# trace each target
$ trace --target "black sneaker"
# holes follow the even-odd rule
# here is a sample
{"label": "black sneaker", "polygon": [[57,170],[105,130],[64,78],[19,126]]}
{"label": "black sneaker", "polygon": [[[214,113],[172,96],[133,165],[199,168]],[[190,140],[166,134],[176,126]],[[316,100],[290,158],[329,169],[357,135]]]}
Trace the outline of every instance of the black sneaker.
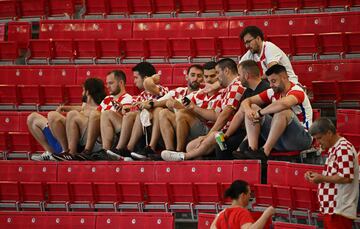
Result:
{"label": "black sneaker", "polygon": [[90,160],[95,161],[109,161],[113,159],[107,154],[106,150],[102,149],[102,150],[91,153],[90,158]]}
{"label": "black sneaker", "polygon": [[268,158],[264,152],[264,150],[261,146],[261,148],[257,150],[253,150],[250,148],[244,152],[244,155],[249,158],[247,159],[262,160],[260,161],[265,162],[269,159]]}
{"label": "black sneaker", "polygon": [[242,160],[249,159],[249,157],[243,152],[239,151],[235,151],[233,152],[232,153],[232,154],[234,158],[234,159],[238,159]]}
{"label": "black sneaker", "polygon": [[88,150],[84,149],[80,154],[75,155],[75,158],[79,160],[80,161],[88,161],[92,159],[91,154],[92,153]]}
{"label": "black sneaker", "polygon": [[143,160],[147,159],[151,155],[156,155],[156,152],[153,150],[152,150],[150,146],[148,146],[144,147],[140,152],[133,152],[131,153],[131,157],[135,159],[136,160]]}
{"label": "black sneaker", "polygon": [[56,155],[58,154],[53,154],[53,156],[56,160],[61,161],[69,161],[76,160],[75,156],[67,152],[63,152],[63,153]]}

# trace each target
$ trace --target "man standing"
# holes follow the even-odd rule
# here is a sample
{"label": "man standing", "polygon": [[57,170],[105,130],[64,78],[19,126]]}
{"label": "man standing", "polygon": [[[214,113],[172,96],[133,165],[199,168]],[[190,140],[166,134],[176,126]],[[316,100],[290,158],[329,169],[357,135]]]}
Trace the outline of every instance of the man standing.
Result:
{"label": "man standing", "polygon": [[248,50],[242,57],[240,63],[245,60],[249,60],[250,59],[255,61],[259,63],[264,74],[272,65],[279,64],[285,67],[290,81],[295,84],[299,84],[298,80],[298,76],[295,74],[289,59],[283,51],[273,43],[264,40],[264,36],[262,31],[258,27],[254,26],[248,26],[241,32],[240,37],[244,42],[245,46]]}
{"label": "man standing", "polygon": [[352,228],[352,222],[357,216],[357,206],[359,194],[359,180],[358,157],[353,145],[343,137],[339,136],[336,132],[335,126],[333,124],[328,118],[320,118],[312,125],[309,131],[312,136],[319,142],[322,148],[328,148],[328,155],[322,175],[311,171],[307,171],[304,178],[310,182],[318,184],[318,197],[320,205],[320,211],[324,216],[324,229],[332,228],[336,229],[343,228]]}

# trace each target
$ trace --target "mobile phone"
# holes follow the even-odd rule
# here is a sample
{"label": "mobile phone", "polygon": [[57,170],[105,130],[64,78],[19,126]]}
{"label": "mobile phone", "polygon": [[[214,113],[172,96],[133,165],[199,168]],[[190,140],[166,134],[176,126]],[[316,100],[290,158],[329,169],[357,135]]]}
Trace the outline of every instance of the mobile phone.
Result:
{"label": "mobile phone", "polygon": [[191,100],[189,98],[185,97],[184,97],[182,101],[183,105],[184,105],[186,106],[190,104]]}

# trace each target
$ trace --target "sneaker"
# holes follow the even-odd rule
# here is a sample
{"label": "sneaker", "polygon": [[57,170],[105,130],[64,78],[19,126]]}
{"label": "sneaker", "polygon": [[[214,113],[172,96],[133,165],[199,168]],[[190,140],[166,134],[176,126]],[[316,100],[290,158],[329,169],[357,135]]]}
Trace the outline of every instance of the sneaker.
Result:
{"label": "sneaker", "polygon": [[244,155],[250,159],[265,161],[269,160],[268,159],[268,158],[264,152],[264,150],[261,146],[261,148],[257,150],[253,150],[249,147],[244,153]]}
{"label": "sneaker", "polygon": [[131,158],[131,152],[126,149],[121,149],[119,150],[115,148],[114,149],[108,150],[106,150],[106,152],[112,160],[124,160],[125,157]]}
{"label": "sneaker", "polygon": [[90,160],[95,161],[108,161],[113,159],[108,155],[109,154],[105,151],[107,150],[102,149],[102,150],[91,153],[92,154],[88,156],[90,156]]}
{"label": "sneaker", "polygon": [[39,154],[35,154],[31,156],[31,160],[38,161],[55,161],[57,160],[53,157],[52,153],[51,153],[47,151],[43,152],[45,153]]}
{"label": "sneaker", "polygon": [[144,147],[140,152],[133,152],[131,153],[131,157],[135,159],[136,160],[143,160],[147,159],[151,155],[153,155],[157,153],[153,150],[152,150],[150,146],[148,146]]}
{"label": "sneaker", "polygon": [[75,155],[75,158],[79,160],[80,161],[87,161],[92,160],[92,156],[90,151],[85,149],[79,154]]}
{"label": "sneaker", "polygon": [[165,150],[161,152],[161,156],[163,160],[168,161],[184,161],[185,159],[185,153],[183,152],[179,152],[167,150]]}
{"label": "sneaker", "polygon": [[75,156],[67,152],[63,152],[63,153],[56,155],[58,154],[54,154],[53,156],[56,160],[61,161],[69,161],[76,160]]}

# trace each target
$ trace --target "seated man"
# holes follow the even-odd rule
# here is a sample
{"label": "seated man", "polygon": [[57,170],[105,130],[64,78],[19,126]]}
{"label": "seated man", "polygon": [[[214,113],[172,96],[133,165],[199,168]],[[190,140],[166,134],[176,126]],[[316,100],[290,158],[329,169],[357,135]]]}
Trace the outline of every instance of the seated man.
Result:
{"label": "seated man", "polygon": [[[85,133],[85,128],[82,127],[86,125],[89,116],[92,111],[97,109],[102,100],[105,98],[106,94],[103,81],[97,78],[89,78],[84,82],[83,91],[83,101],[86,101],[85,107],[80,112],[74,110],[69,112],[66,117],[66,133],[67,141],[69,144],[69,150],[64,152],[60,154],[53,155],[54,158],[60,161],[71,160],[75,159],[75,155],[78,151],[77,149],[78,145],[77,141],[74,145],[73,138],[81,139],[80,138],[81,135],[84,139]],[[77,123],[72,120],[77,118],[79,113],[87,119],[82,123]],[[74,133],[70,137],[70,133]],[[61,136],[62,139],[66,136]]]}
{"label": "seated man", "polygon": [[233,115],[240,105],[240,100],[244,90],[238,78],[237,64],[232,59],[226,58],[217,62],[215,69],[221,86],[226,89],[221,93],[221,99],[215,103],[213,109],[204,109],[197,107],[192,103],[187,107],[204,119],[215,122],[212,128],[206,136],[202,136],[190,142],[187,146],[186,153],[165,150],[161,153],[161,157],[166,161],[178,161],[187,160],[210,154],[215,148],[214,137],[214,133],[222,129],[227,129]]}
{"label": "seated man", "polygon": [[[272,149],[280,151],[295,151],[308,149],[312,143],[312,139],[307,129],[311,126],[312,120],[312,108],[309,99],[300,86],[296,85],[290,81],[284,66],[276,64],[269,68],[266,72],[271,88],[259,94],[244,100],[242,103],[242,109],[245,116],[245,123],[249,145],[249,149],[244,152],[245,156],[251,159],[257,159],[266,160],[270,154]],[[259,149],[258,144],[259,135],[265,142],[264,146]],[[259,106],[268,105],[261,110]]]}
{"label": "seated man", "polygon": [[[199,89],[200,85],[203,81],[203,68],[199,65],[195,64],[190,66],[187,70],[187,75],[185,76],[187,83],[187,87],[179,87],[174,89],[170,91],[165,95],[157,100],[150,101],[146,101],[141,104],[141,107],[148,110],[152,115],[152,122],[150,144],[146,146],[138,152],[132,152],[131,155],[133,158],[142,160],[148,157],[156,157],[156,147],[160,139],[160,123],[159,118],[160,114],[163,110],[168,111],[172,114],[174,114],[174,111],[183,108],[182,101],[186,95],[187,99],[191,99],[195,93]],[[132,149],[134,144],[136,144],[141,136],[137,135],[132,135],[128,145],[128,149]],[[136,119],[138,123],[133,126],[141,127],[140,119]]]}
{"label": "seated man", "polygon": [[[141,136],[143,132],[142,128],[134,127],[134,123],[139,123],[134,120],[140,119],[140,113],[136,104],[146,101],[155,100],[165,95],[169,90],[165,87],[159,85],[160,76],[156,74],[156,71],[153,65],[147,62],[141,62],[132,69],[134,76],[134,82],[137,88],[144,90],[137,96],[133,97],[134,104],[130,106],[124,106],[123,110],[131,109],[131,111],[124,114],[124,115],[120,126],[119,118],[116,112],[106,112],[101,115],[101,123],[100,121],[103,149],[114,159],[131,159],[130,151],[128,149],[128,144],[129,140],[132,135]],[[114,134],[121,129],[119,141],[116,146],[112,148]],[[132,146],[135,147],[136,143]]]}
{"label": "seated man", "polygon": [[[116,111],[116,107],[120,105],[120,109],[124,105],[131,105],[132,101],[132,96],[126,93],[125,87],[126,79],[125,73],[122,71],[115,70],[108,73],[106,77],[106,82],[107,88],[110,94],[109,96],[105,97],[97,109],[92,111],[88,117],[79,112],[71,112],[67,118],[68,126],[74,126],[66,131],[69,138],[69,153],[72,155],[76,155],[76,158],[80,160],[86,160],[105,159],[107,158],[105,154],[97,154],[97,158],[92,158],[90,153],[96,152],[102,149],[101,143],[96,141],[100,134],[100,113],[109,110]],[[80,154],[76,154],[78,145],[86,148]],[[121,113],[116,112],[119,116],[119,120],[121,121],[122,117]],[[81,138],[77,133],[82,133]]]}
{"label": "seated man", "polygon": [[[259,68],[256,62],[252,60],[245,60],[238,65],[239,78],[242,84],[246,89],[241,99],[240,103],[245,99],[258,94],[263,91],[269,89],[269,83],[266,79],[261,79],[261,76]],[[225,142],[227,149],[221,150],[219,146],[216,147],[216,155],[217,159],[234,159],[233,155],[233,151],[237,149],[246,135],[246,131],[243,122],[244,118],[244,114],[241,107],[234,116],[228,129],[224,134]]]}
{"label": "seated man", "polygon": [[[179,152],[184,151],[187,143],[192,140],[200,136],[206,135],[213,124],[213,122],[208,122],[190,111],[186,109],[180,109],[175,112],[169,109],[165,109],[160,112],[159,120],[162,137],[164,141],[166,150],[175,150]],[[203,93],[201,90],[194,94],[190,100],[197,106],[204,109],[211,109],[214,103],[219,99],[221,94],[217,90],[209,93]],[[216,62],[212,61],[204,64],[204,79],[206,84],[212,84],[218,80],[215,69]],[[185,108],[181,105],[179,105],[180,108]],[[170,104],[171,108],[175,104]]]}
{"label": "seated man", "polygon": [[83,93],[82,106],[59,106],[57,110],[49,112],[47,119],[41,115],[35,112],[30,114],[27,119],[27,124],[30,132],[34,137],[43,147],[46,151],[41,155],[33,155],[32,158],[34,160],[57,160],[52,156],[56,154],[58,155],[64,153],[68,151],[68,143],[66,135],[66,127],[65,116],[60,112],[66,112],[70,111],[75,110],[79,111],[83,113],[89,113],[94,105],[92,100],[87,101],[87,97],[85,95],[86,91],[93,90],[94,84],[101,84],[103,88],[103,83],[97,79],[90,78],[85,81],[83,88]]}

